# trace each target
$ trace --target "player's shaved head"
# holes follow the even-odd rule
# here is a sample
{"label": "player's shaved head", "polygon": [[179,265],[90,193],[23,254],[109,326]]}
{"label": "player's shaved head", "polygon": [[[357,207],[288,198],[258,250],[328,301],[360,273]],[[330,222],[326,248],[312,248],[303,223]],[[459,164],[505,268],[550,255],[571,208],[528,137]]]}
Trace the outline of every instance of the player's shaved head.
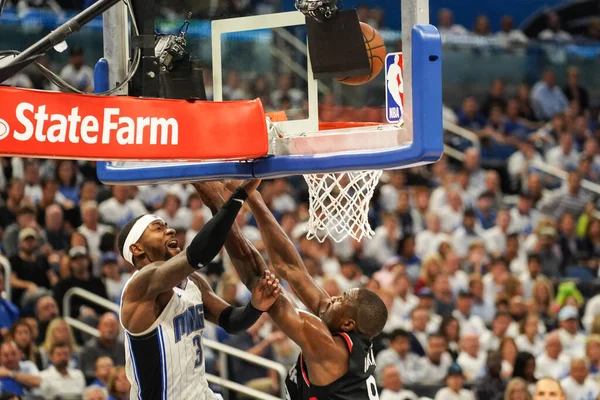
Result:
{"label": "player's shaved head", "polygon": [[388,315],[387,307],[381,298],[375,293],[367,289],[359,289],[355,301],[355,318],[358,331],[371,339],[379,335],[383,329],[387,321]]}

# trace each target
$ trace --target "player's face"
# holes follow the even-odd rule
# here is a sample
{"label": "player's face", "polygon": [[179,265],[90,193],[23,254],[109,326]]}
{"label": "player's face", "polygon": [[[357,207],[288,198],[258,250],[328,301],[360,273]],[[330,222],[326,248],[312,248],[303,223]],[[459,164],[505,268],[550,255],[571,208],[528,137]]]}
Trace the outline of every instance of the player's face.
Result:
{"label": "player's face", "polygon": [[320,316],[323,321],[327,325],[331,332],[339,332],[348,330],[348,322],[352,320],[349,316],[352,306],[351,302],[356,299],[358,293],[358,289],[352,289],[343,293],[342,296],[332,297],[330,302],[323,313]]}
{"label": "player's face", "polygon": [[178,241],[175,236],[175,230],[169,228],[167,224],[161,221],[156,221],[149,225],[143,235],[142,246],[150,262],[165,261],[173,257],[181,252]]}

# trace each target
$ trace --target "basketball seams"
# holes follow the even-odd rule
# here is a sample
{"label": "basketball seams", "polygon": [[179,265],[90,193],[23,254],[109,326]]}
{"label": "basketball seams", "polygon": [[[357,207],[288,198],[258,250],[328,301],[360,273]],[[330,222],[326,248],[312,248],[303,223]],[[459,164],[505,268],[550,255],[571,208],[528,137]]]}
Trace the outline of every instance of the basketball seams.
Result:
{"label": "basketball seams", "polygon": [[[378,72],[383,68],[384,62],[381,56],[376,54],[375,50],[383,48],[385,53],[385,44],[380,36],[379,37],[381,44],[373,43],[377,45],[372,47],[371,43],[379,36],[376,30],[368,24],[362,22],[360,23],[362,29],[361,31],[368,56],[370,65],[370,70],[369,74],[356,77],[351,77],[337,78],[337,81],[351,85],[360,85],[371,81],[376,74],[374,74],[376,69],[374,60],[376,59],[381,63]],[[371,38],[367,37],[369,29],[371,33]],[[360,79],[360,81],[352,81],[352,79]]]}

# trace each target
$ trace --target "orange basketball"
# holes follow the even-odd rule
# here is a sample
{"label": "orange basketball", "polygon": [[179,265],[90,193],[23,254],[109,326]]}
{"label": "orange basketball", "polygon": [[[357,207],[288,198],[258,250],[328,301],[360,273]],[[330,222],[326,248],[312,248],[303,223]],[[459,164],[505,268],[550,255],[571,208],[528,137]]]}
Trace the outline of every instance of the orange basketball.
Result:
{"label": "orange basketball", "polygon": [[341,83],[349,85],[362,85],[374,79],[381,71],[384,65],[386,54],[386,48],[383,40],[379,33],[376,30],[366,23],[360,22],[360,24],[370,64],[371,72],[368,74],[357,76],[336,79]]}

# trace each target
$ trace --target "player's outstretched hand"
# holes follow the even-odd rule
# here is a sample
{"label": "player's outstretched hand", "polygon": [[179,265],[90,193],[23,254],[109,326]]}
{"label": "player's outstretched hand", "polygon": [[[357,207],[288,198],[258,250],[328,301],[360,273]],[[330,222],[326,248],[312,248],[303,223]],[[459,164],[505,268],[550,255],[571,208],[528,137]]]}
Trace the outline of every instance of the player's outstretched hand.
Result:
{"label": "player's outstretched hand", "polygon": [[338,10],[337,4],[338,0],[295,0],[295,8],[305,15],[311,17],[319,22],[323,22],[332,17],[333,17]]}
{"label": "player's outstretched hand", "polygon": [[259,186],[262,180],[258,179],[254,179],[248,180],[243,181],[239,180],[224,180],[223,184],[226,190],[232,193],[239,187],[241,187],[245,190],[248,195],[251,195]]}
{"label": "player's outstretched hand", "polygon": [[266,312],[274,304],[281,292],[281,287],[279,281],[274,274],[267,270],[266,269],[263,275],[255,287],[252,292],[251,301],[252,306],[261,311]]}

